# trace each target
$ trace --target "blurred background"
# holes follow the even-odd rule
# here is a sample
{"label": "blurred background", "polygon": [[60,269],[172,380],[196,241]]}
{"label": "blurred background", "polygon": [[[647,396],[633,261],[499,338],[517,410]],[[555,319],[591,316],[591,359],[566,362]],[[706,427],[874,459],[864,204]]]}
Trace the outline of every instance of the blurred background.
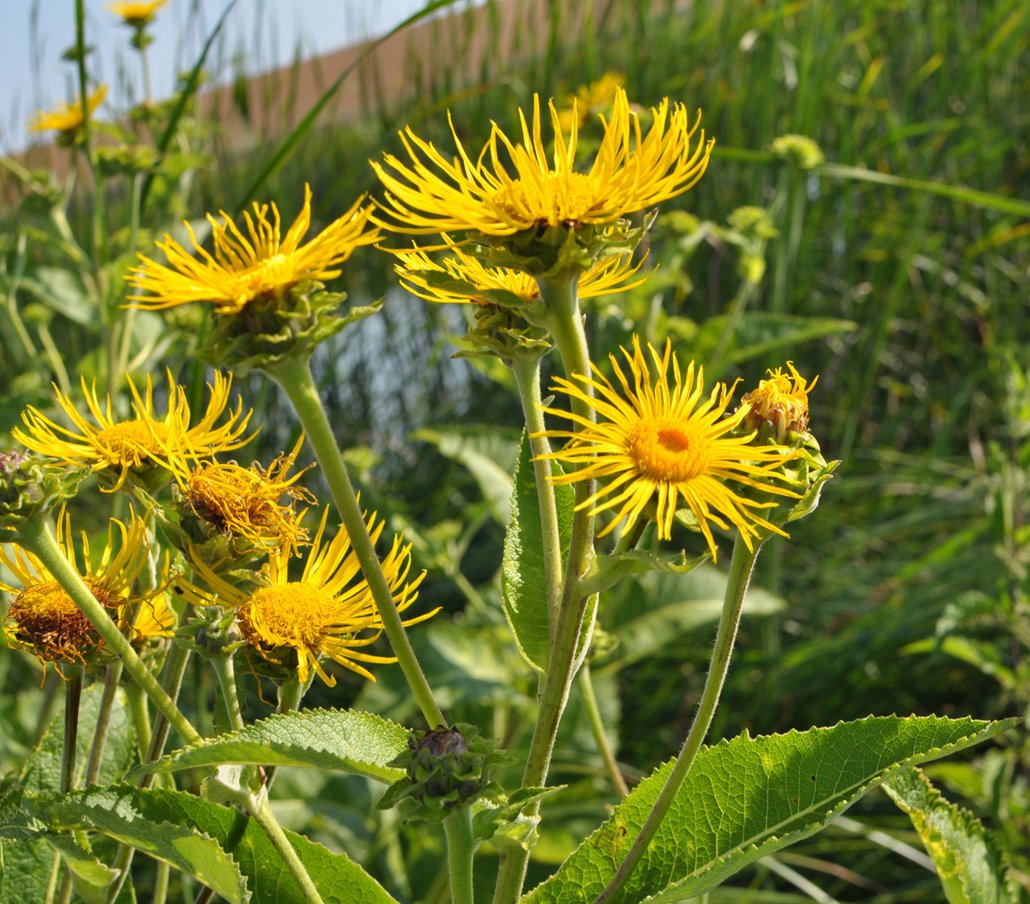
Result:
{"label": "blurred background", "polygon": [[[703,128],[718,140],[708,173],[691,192],[664,206],[646,242],[657,273],[635,292],[587,305],[596,362],[635,332],[703,362],[709,379],[756,381],[787,360],[813,378],[811,427],[828,459],[844,460],[817,513],[765,548],[712,738],[778,732],[884,713],[1023,717],[1023,728],[989,750],[927,769],[950,796],[988,821],[1026,883],[1030,874],[1030,578],[1030,7],[1022,0],[771,0],[490,0],[477,4],[438,2],[423,16],[417,3],[206,3],[173,0],[157,15],[147,93],[139,56],[102,4],[86,4],[90,73],[112,87],[98,118],[115,125],[111,146],[159,138],[152,110],[175,111],[174,92],[210,44],[174,136],[148,173],[138,245],[210,210],[242,211],[252,200],[274,199],[290,221],[311,184],[317,230],[377,184],[367,160],[399,149],[397,133],[405,124],[449,151],[448,109],[465,147],[479,149],[493,120],[509,130],[536,93],[589,115],[606,111],[614,78],[645,111],[666,97],[703,111]],[[412,540],[429,577],[422,595],[452,612],[417,635],[421,653],[450,717],[484,726],[515,748],[528,742],[526,714],[535,683],[505,637],[497,575],[520,420],[509,376],[490,359],[453,358],[464,312],[423,303],[398,288],[388,256],[361,248],[340,281],[355,305],[386,296],[385,309],[322,347],[314,364],[337,431],[369,500]],[[18,130],[32,111],[76,96],[77,70],[60,56],[76,40],[71,4],[38,1],[5,22],[5,56],[20,61],[5,79],[3,205],[0,251],[7,318],[17,305],[26,335],[44,352],[29,356],[10,323],[0,333],[0,426],[6,433],[26,404],[49,405],[50,386],[96,372],[98,335],[88,311],[90,286],[69,275],[60,250],[39,240],[60,213],[70,237],[87,235],[95,211],[69,150]],[[606,641],[592,665],[606,722],[628,776],[637,778],[677,751],[703,680],[721,585],[719,570],[705,567],[682,578],[649,575],[603,602],[600,619]],[[941,886],[911,855],[912,830],[883,795],[872,795],[829,832],[755,865],[710,901],[938,901]],[[439,853],[411,827],[370,828],[347,809],[369,797],[356,780],[294,774],[276,787],[296,808],[293,820],[332,846],[361,850],[402,900],[429,886]],[[599,818],[600,759],[574,700],[552,781],[570,786],[548,804],[557,828],[545,833],[532,869],[542,878]],[[134,365],[153,372],[192,358],[198,331],[188,312],[138,317]],[[374,706],[402,722],[414,713],[398,675],[387,669],[370,688],[346,676],[313,704]],[[256,457],[287,449],[297,430],[274,388],[252,378],[241,383],[248,403],[268,413]],[[104,192],[115,266],[132,248],[116,231],[141,169],[112,174]],[[0,744],[0,753],[13,759],[31,735],[21,696],[38,690],[9,676],[0,715],[25,728]],[[390,846],[423,847],[422,874],[393,875]],[[592,117],[582,127],[586,150],[600,134]]]}

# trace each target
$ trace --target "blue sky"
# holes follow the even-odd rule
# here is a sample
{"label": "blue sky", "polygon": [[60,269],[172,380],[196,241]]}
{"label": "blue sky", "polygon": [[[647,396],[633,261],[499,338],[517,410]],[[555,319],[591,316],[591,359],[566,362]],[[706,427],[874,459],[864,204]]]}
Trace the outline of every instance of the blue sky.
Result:
{"label": "blue sky", "polygon": [[[315,56],[385,32],[425,5],[425,0],[236,0],[221,41],[209,58],[216,77],[227,78],[235,72],[234,63],[240,59],[249,74],[290,63],[298,52],[305,57]],[[27,144],[25,124],[35,109],[49,109],[75,96],[75,66],[61,59],[63,52],[75,42],[74,0],[0,0],[3,27],[0,31],[0,52],[5,64],[0,90],[0,153],[15,152]],[[154,25],[155,42],[148,50],[154,95],[167,96],[173,88],[178,74],[192,67],[208,35],[230,0],[168,0]],[[130,100],[119,86],[129,82],[140,88],[138,55],[128,47],[129,30],[107,10],[108,0],[86,0],[86,42],[96,49],[90,57],[91,74],[112,86],[106,104],[116,109]]]}

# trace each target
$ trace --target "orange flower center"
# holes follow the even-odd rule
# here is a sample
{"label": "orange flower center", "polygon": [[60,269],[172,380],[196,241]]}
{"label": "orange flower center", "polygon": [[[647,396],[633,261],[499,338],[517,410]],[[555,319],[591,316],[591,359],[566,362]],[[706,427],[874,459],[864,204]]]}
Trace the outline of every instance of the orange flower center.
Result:
{"label": "orange flower center", "polygon": [[141,420],[135,419],[116,423],[98,433],[96,441],[98,446],[104,449],[111,462],[118,465],[138,465],[151,460],[162,451],[162,445],[168,438],[168,431],[165,425],[156,422],[149,426]]}
{"label": "orange flower center", "polygon": [[265,647],[290,646],[296,648],[316,649],[326,627],[334,624],[337,608],[335,598],[323,588],[304,582],[292,582],[281,585],[260,588],[253,593],[241,613],[241,627],[250,641]]}
{"label": "orange flower center", "polygon": [[705,472],[709,467],[711,440],[702,431],[688,421],[680,421],[668,419],[657,419],[638,423],[629,433],[627,449],[642,475],[660,482],[680,483],[692,480]]}

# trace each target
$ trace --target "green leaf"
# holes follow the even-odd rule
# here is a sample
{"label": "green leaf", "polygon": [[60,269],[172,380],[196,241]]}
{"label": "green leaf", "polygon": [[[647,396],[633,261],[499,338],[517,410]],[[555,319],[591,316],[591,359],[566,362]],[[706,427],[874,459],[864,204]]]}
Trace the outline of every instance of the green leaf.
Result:
{"label": "green leaf", "polygon": [[608,589],[628,575],[654,571],[670,574],[684,574],[699,566],[709,558],[709,552],[688,561],[684,550],[675,558],[664,557],[647,550],[637,549],[618,554],[597,556],[586,574],[580,579],[579,586],[583,593],[598,593]]}
{"label": "green leaf", "polygon": [[[522,655],[533,668],[541,672],[546,669],[549,651],[548,599],[544,571],[543,543],[538,496],[528,439],[523,435],[514,477],[514,488],[511,499],[511,517],[505,537],[502,566],[502,601],[505,615]],[[567,558],[574,505],[574,490],[568,486],[555,486],[554,489],[563,562]],[[558,464],[552,463],[553,473],[561,473]],[[588,617],[585,624],[590,625],[592,620]]]}
{"label": "green leaf", "polygon": [[107,898],[107,889],[118,876],[117,870],[104,864],[76,839],[68,835],[55,835],[48,837],[48,841],[62,856],[66,865],[72,876],[73,886],[79,897],[87,904],[103,904]]}
{"label": "green leaf", "polygon": [[[964,719],[890,716],[869,718],[832,727],[756,738],[745,735],[702,749],[645,855],[614,902],[673,902],[706,892],[757,859],[817,832],[874,786],[882,782],[893,768],[934,759],[983,741],[1011,727],[1015,720],[992,722]],[[641,783],[550,878],[524,898],[525,904],[591,902],[609,882],[640,830],[673,765],[669,761]]]}
{"label": "green leaf", "polygon": [[31,294],[48,307],[77,324],[85,326],[95,323],[97,318],[96,306],[86,294],[81,282],[71,270],[55,267],[38,267],[33,272],[33,276],[22,279],[20,286],[23,290]]}
{"label": "green leaf", "polygon": [[944,891],[950,904],[1008,904],[1018,899],[1007,883],[1007,871],[1000,848],[986,833],[982,824],[969,812],[945,800],[920,769],[909,768],[894,772],[883,783],[884,789],[891,798],[911,819],[937,869]]}
{"label": "green leaf", "polygon": [[0,904],[26,904],[30,902],[41,902],[46,900],[50,874],[55,855],[52,847],[43,840],[0,839]]}
{"label": "green leaf", "polygon": [[427,429],[416,431],[413,438],[433,444],[441,454],[462,464],[477,481],[495,519],[501,525],[507,524],[510,517],[510,499],[512,492],[511,471],[515,464],[517,451],[514,434],[495,427],[450,427],[441,429]]}
{"label": "green leaf", "polygon": [[[150,853],[152,846],[172,847],[171,856],[188,863],[179,868],[204,870],[204,874],[192,873],[208,885],[209,874],[230,887],[217,892],[230,900],[247,900],[285,904],[307,904],[307,899],[260,827],[245,814],[183,792],[154,789],[140,790],[134,786],[122,785],[79,791],[51,801],[48,811],[68,827],[90,828],[131,843]],[[290,831],[286,833],[326,904],[388,904],[395,900],[356,863]],[[234,891],[238,873],[246,880],[241,892]]]}
{"label": "green leaf", "polygon": [[406,748],[410,732],[404,727],[373,714],[340,710],[306,710],[275,715],[234,732],[227,733],[172,752],[156,762],[137,767],[133,774],[144,772],[166,772],[199,767],[213,767],[225,764],[310,767],[355,773],[385,782],[394,782],[403,775],[403,771],[387,765]]}
{"label": "green leaf", "polygon": [[140,806],[140,795],[145,802],[147,794],[134,786],[96,787],[63,795],[25,796],[21,802],[22,809],[30,816],[42,820],[51,831],[94,830],[145,852],[151,856],[193,876],[233,904],[243,904],[250,899],[246,879],[229,853],[195,821],[177,819],[163,813],[155,814]]}

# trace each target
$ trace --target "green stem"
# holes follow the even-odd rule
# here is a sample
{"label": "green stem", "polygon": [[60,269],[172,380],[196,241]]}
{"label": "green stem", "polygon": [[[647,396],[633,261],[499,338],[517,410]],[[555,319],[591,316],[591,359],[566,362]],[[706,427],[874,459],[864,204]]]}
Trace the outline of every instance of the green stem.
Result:
{"label": "green stem", "polygon": [[147,753],[152,737],[152,729],[146,695],[139,686],[134,683],[129,683],[126,688],[126,694],[130,716],[135,731],[137,752],[141,762],[146,761]]}
{"label": "green stem", "polygon": [[120,658],[126,671],[143,689],[155,704],[187,742],[195,742],[201,738],[140,658],[107,612],[95,598],[89,588],[62,552],[43,518],[35,518],[25,522],[18,529],[19,542],[37,557],[55,580],[69,595],[101,636],[108,648]]}
{"label": "green stem", "polygon": [[444,825],[447,841],[451,904],[473,904],[474,899],[473,882],[473,857],[475,849],[471,811],[468,805],[463,805],[445,818]]}
{"label": "green stem", "polygon": [[[71,675],[67,679],[66,688],[60,790],[63,795],[73,790],[77,747],[78,724],[83,680],[83,667],[75,664]],[[65,868],[56,898],[57,904],[68,904],[72,891],[72,880],[70,871]]]}
{"label": "green stem", "polygon": [[67,679],[65,687],[65,702],[61,776],[60,789],[62,794],[66,794],[73,788],[77,745],[78,724],[83,678],[83,668],[76,664]]}
{"label": "green stem", "polygon": [[[585,508],[574,512],[558,614],[548,666],[540,688],[538,714],[523,776],[523,787],[540,787],[545,784],[559,726],[569,695],[579,658],[586,654],[586,644],[579,646],[588,599],[579,592],[579,578],[588,568],[593,550],[593,518]],[[556,343],[566,375],[591,375],[591,368],[586,338],[577,298],[578,277],[574,275],[565,278],[539,281],[541,296],[548,312],[546,325]],[[501,855],[494,897],[495,904],[511,904],[519,899],[530,852],[520,849]],[[596,415],[591,404],[592,390],[589,385],[580,384],[587,399],[572,399],[573,411],[592,421]],[[575,501],[578,506],[592,494],[593,480],[576,482]],[[527,816],[537,815],[538,805],[527,808]]]}
{"label": "green stem", "polygon": [[735,540],[723,607],[707,676],[695,717],[679,755],[658,797],[640,832],[609,884],[596,899],[594,904],[604,904],[613,900],[622,889],[640,860],[686,778],[709,729],[725,679],[739,623],[743,603],[760,545],[749,550],[738,533]]}
{"label": "green stem", "polygon": [[431,728],[447,724],[411,646],[371,539],[344,462],[313,380],[307,358],[289,355],[267,369],[267,373],[282,387],[292,404],[317,458],[374,599],[389,642],[418,705]]}
{"label": "green stem", "polygon": [[589,664],[585,662],[577,676],[577,680],[592,732],[599,751],[603,759],[614,789],[620,798],[626,797],[629,791],[606,735],[600,711],[594,690]]}
{"label": "green stem", "polygon": [[263,794],[258,798],[247,793],[243,798],[243,804],[265,833],[282,858],[287,867],[297,882],[309,904],[325,904],[306,869],[272,811],[267,799]]}
{"label": "green stem", "polygon": [[546,429],[543,416],[540,383],[540,356],[531,359],[517,358],[512,365],[522,405],[529,445],[532,456],[542,535],[544,575],[548,602],[548,621],[550,638],[553,643],[557,627],[563,567],[555,492],[549,480],[552,470],[550,462],[542,458],[550,452],[549,440],[540,434]]}
{"label": "green stem", "polygon": [[225,708],[226,727],[227,731],[236,731],[244,728],[244,721],[239,699],[234,667],[234,662],[232,656],[216,656],[211,661],[220,689],[222,701]]}
{"label": "green stem", "polygon": [[109,731],[113,707],[116,700],[122,669],[122,663],[117,660],[106,667],[104,690],[100,704],[84,783],[87,787],[97,783],[103,762],[103,755]]}
{"label": "green stem", "polygon": [[[302,683],[294,676],[278,686],[278,694],[277,713],[282,714],[293,712],[299,709],[300,703],[312,680],[310,676],[307,683]],[[265,793],[267,794],[275,779],[279,767],[272,765],[263,768],[263,782]]]}

